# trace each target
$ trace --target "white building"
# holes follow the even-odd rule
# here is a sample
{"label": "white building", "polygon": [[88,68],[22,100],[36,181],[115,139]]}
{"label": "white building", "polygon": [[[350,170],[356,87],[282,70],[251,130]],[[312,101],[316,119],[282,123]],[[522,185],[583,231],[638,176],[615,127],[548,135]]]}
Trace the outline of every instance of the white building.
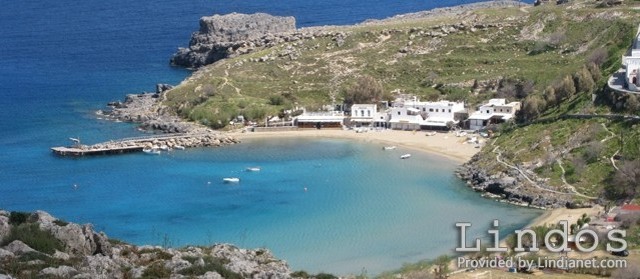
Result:
{"label": "white building", "polygon": [[628,89],[632,91],[640,91],[640,25],[639,30],[634,40],[632,48],[630,51],[629,55],[623,56],[622,61],[623,66],[626,70],[625,78],[626,84]]}
{"label": "white building", "polygon": [[345,117],[343,112],[336,111],[318,112],[307,112],[305,111],[302,115],[298,116],[295,120],[296,125],[300,128],[314,128],[318,129],[323,128],[342,128],[343,126]]}
{"label": "white building", "polygon": [[520,110],[521,106],[521,102],[516,102],[506,103],[506,99],[491,99],[488,103],[481,105],[476,112],[475,112],[469,117],[470,127],[471,130],[479,130],[490,124],[502,123],[515,117],[516,112]]}
{"label": "white building", "polygon": [[351,121],[353,125],[360,126],[372,126],[375,121],[377,114],[377,104],[353,104],[351,107]]}
{"label": "white building", "polygon": [[460,120],[456,118],[456,114],[465,113],[464,102],[452,102],[448,101],[430,102],[420,102],[416,97],[413,100],[396,102],[390,110],[389,116],[390,118],[389,122],[392,129],[408,130],[431,129],[446,129],[448,121],[456,123]]}

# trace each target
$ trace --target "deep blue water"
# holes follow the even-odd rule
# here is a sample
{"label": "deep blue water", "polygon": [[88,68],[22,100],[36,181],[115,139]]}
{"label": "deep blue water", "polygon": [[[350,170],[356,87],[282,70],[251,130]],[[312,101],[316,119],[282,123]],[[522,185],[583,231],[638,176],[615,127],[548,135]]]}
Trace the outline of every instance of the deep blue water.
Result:
{"label": "deep blue water", "polygon": [[[174,245],[229,242],[248,247],[266,246],[290,262],[293,268],[341,273],[359,273],[364,266],[371,272],[399,267],[402,263],[435,256],[454,248],[452,220],[473,220],[486,225],[491,217],[499,217],[513,227],[531,219],[537,212],[496,204],[482,199],[462,186],[451,174],[454,164],[440,162],[438,158],[422,155],[401,164],[388,164],[390,155],[378,152],[380,146],[333,140],[297,141],[260,141],[222,149],[191,150],[155,157],[140,154],[80,159],[63,159],[51,155],[49,147],[68,144],[68,137],[80,137],[86,144],[139,134],[133,125],[97,120],[93,112],[109,101],[123,98],[124,94],[153,90],[156,83],[178,84],[190,72],[167,65],[170,56],[180,45],[185,47],[201,16],[234,12],[265,12],[277,15],[295,15],[299,27],[332,24],[349,24],[442,6],[470,3],[475,1],[359,1],[351,0],[309,1],[102,1],[0,1],[0,192],[0,208],[11,210],[44,210],[73,222],[91,222],[111,236],[139,244],[161,244],[167,240]],[[235,188],[220,184],[220,178],[229,175],[242,176],[243,182]],[[261,164],[261,173],[241,173],[244,167]]]}

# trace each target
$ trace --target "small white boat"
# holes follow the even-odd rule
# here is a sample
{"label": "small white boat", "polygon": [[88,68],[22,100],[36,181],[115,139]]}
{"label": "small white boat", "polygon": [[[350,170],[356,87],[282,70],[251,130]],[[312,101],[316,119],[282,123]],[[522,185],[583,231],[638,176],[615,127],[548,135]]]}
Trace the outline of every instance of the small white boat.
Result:
{"label": "small white boat", "polygon": [[240,179],[235,177],[229,177],[227,178],[223,178],[223,181],[226,183],[239,183]]}
{"label": "small white boat", "polygon": [[169,151],[170,149],[167,145],[163,145],[159,147],[160,150],[165,151]]}
{"label": "small white boat", "polygon": [[185,150],[185,147],[180,145],[175,145],[174,148],[180,150]]}
{"label": "small white boat", "polygon": [[401,159],[407,159],[411,157],[411,154],[403,154],[405,155],[401,155],[400,158]]}
{"label": "small white boat", "polygon": [[383,150],[392,150],[396,149],[396,146],[387,146],[383,147]]}
{"label": "small white boat", "polygon": [[144,153],[153,155],[157,155],[161,154],[161,151],[157,149],[151,148],[144,148],[143,151]]}
{"label": "small white boat", "polygon": [[259,167],[250,167],[246,168],[246,171],[252,172],[256,172],[261,171],[261,168]]}

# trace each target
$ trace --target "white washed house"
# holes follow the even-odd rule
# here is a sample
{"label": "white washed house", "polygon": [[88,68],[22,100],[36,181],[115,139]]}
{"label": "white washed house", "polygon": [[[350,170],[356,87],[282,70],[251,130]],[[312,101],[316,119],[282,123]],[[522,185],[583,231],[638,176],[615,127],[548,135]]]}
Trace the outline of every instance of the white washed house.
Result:
{"label": "white washed house", "polygon": [[374,124],[377,114],[377,104],[353,104],[351,107],[351,115],[350,119],[352,123],[357,126],[371,126]]}
{"label": "white washed house", "polygon": [[448,122],[458,122],[456,114],[465,112],[464,103],[460,102],[441,101],[437,102],[422,102],[415,98],[413,100],[396,102],[390,110],[389,116],[390,118],[389,122],[392,129],[407,130],[432,129],[445,129]]}
{"label": "white washed house", "polygon": [[506,99],[491,99],[488,103],[481,105],[476,112],[475,112],[469,117],[470,129],[473,130],[479,130],[490,124],[502,123],[515,117],[516,112],[520,110],[521,106],[521,102],[516,102],[506,103]]}
{"label": "white washed house", "polygon": [[625,79],[628,89],[632,91],[640,91],[640,25],[639,30],[634,40],[632,48],[629,54],[622,57],[623,66],[626,70]]}

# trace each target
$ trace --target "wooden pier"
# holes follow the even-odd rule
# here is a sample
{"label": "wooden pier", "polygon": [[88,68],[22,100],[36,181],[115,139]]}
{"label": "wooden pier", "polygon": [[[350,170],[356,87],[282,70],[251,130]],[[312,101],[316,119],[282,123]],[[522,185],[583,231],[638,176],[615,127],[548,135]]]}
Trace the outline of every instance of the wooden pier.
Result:
{"label": "wooden pier", "polygon": [[69,138],[76,144],[68,147],[51,147],[52,152],[61,156],[73,156],[77,157],[84,156],[122,154],[142,151],[146,148],[151,149],[183,149],[189,147],[218,146],[237,143],[240,142],[223,134],[215,133],[201,133],[199,134],[167,134],[128,138],[100,143],[92,145],[82,145],[78,139]]}
{"label": "wooden pier", "polygon": [[81,156],[102,155],[119,154],[137,152],[141,151],[145,148],[142,146],[128,146],[126,147],[121,147],[94,149],[86,149],[75,147],[55,147],[51,148],[54,153],[58,155],[65,156]]}

